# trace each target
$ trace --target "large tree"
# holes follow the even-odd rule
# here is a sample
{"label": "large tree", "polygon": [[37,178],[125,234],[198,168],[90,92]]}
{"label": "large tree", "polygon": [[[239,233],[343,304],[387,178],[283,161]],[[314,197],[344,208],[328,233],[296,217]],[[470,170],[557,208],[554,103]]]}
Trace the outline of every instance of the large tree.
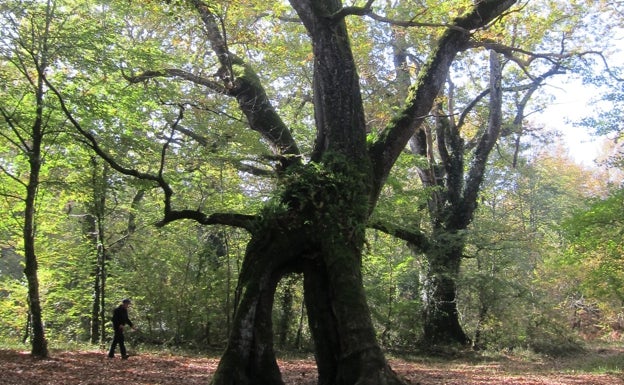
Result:
{"label": "large tree", "polygon": [[[461,2],[446,23],[424,23],[442,31],[402,106],[372,140],[367,141],[367,133],[378,128],[368,127],[357,63],[350,41],[347,18],[358,15],[385,22],[390,19],[373,12],[372,0],[362,7],[345,7],[337,0],[291,0],[294,15],[283,9],[276,19],[303,23],[310,42],[313,61],[312,86],[316,137],[309,153],[302,153],[291,128],[279,114],[252,63],[256,58],[252,50],[233,52],[224,16],[240,10],[220,4],[189,0],[186,4],[194,9],[201,21],[203,30],[216,59],[211,70],[163,67],[126,75],[130,83],[156,82],[163,78],[183,80],[221,96],[232,98],[245,117],[249,128],[261,135],[261,142],[272,150],[275,163],[276,191],[257,214],[207,213],[199,209],[177,208],[166,167],[168,156],[179,155],[179,135],[190,135],[201,142],[202,137],[182,126],[187,101],[179,101],[179,115],[170,121],[171,134],[165,139],[156,171],[140,170],[116,161],[109,150],[98,142],[99,131],[83,124],[68,100],[63,100],[63,90],[49,83],[62,101],[66,115],[98,154],[106,158],[115,170],[152,182],[161,187],[164,194],[164,215],[161,225],[182,219],[191,219],[203,224],[222,224],[243,227],[251,234],[239,279],[240,302],[235,315],[228,345],[213,379],[214,384],[283,383],[274,353],[271,313],[276,287],[282,276],[295,271],[303,273],[306,305],[315,346],[320,384],[353,384],[402,383],[389,367],[377,342],[362,284],[361,255],[367,223],[394,162],[428,115],[446,80],[449,69],[458,52],[471,48],[481,29],[499,21],[516,1],[485,0],[474,4]],[[408,26],[421,25],[410,20],[396,23]],[[257,174],[261,170],[248,168]]]}
{"label": "large tree", "polygon": [[[509,21],[514,27],[508,28],[499,24],[489,29],[488,34],[497,36],[497,41],[486,39],[472,41],[474,47],[482,47],[490,50],[490,64],[484,65],[485,60],[475,61],[476,55],[464,55],[452,65],[444,90],[439,96],[430,119],[418,128],[409,143],[421,188],[429,192],[426,204],[417,205],[423,213],[414,220],[405,215],[400,222],[393,218],[391,224],[384,223],[382,212],[374,223],[376,227],[405,239],[417,255],[422,253],[427,261],[422,288],[424,324],[422,341],[425,345],[454,343],[468,344],[470,339],[463,329],[460,321],[456,297],[458,278],[466,244],[466,232],[471,224],[478,204],[482,184],[488,167],[488,159],[496,145],[510,147],[509,163],[514,167],[522,150],[522,144],[546,135],[540,132],[540,128],[527,123],[527,118],[545,101],[542,91],[553,76],[574,72],[587,66],[587,60],[600,58],[606,47],[593,41],[587,44],[583,20],[592,10],[584,3],[582,12],[574,9],[577,5],[571,4],[568,9],[556,3],[550,4],[526,4],[526,13],[513,13]],[[409,68],[419,64],[413,58],[409,35],[396,35],[393,53],[398,88],[408,89]],[[530,30],[516,27],[531,24]]]}

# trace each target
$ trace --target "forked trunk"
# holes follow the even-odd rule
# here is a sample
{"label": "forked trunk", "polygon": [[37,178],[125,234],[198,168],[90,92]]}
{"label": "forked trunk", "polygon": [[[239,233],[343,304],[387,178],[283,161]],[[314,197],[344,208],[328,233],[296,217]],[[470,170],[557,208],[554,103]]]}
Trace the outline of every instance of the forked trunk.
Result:
{"label": "forked trunk", "polygon": [[318,372],[318,385],[389,384],[403,384],[388,365],[376,339],[360,276],[359,253],[355,250],[345,253],[345,247],[336,245],[334,249],[329,251],[324,257],[308,262],[304,270],[304,280],[306,303],[308,309],[310,328],[315,344],[315,349]]}
{"label": "forked trunk", "polygon": [[267,226],[266,230],[256,233],[248,245],[238,284],[241,292],[241,299],[233,321],[233,325],[226,350],[223,355],[212,381],[212,385],[242,385],[253,384],[282,385],[283,383],[275,355],[272,322],[272,313],[275,291],[280,279],[297,265],[292,240],[282,227],[278,226],[273,227]]}
{"label": "forked trunk", "polygon": [[[212,385],[283,384],[274,353],[271,314],[276,285],[283,276],[296,270],[304,274],[304,292],[310,329],[313,336],[320,384],[329,385],[382,384],[403,384],[389,367],[377,342],[362,284],[361,269],[361,252],[364,240],[363,215],[349,216],[350,210],[342,210],[343,215],[328,215],[320,210],[309,211],[308,203],[295,205],[298,209],[279,214],[275,220],[265,219],[250,241],[239,280],[242,296],[238,307],[228,345],[213,379]],[[324,202],[336,202],[336,199],[328,199]]]}

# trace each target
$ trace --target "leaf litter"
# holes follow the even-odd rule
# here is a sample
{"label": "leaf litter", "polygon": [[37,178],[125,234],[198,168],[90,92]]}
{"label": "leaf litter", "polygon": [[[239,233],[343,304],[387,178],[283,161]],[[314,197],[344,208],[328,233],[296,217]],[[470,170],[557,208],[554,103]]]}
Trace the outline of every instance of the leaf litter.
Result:
{"label": "leaf litter", "polygon": [[[53,351],[49,359],[32,358],[27,351],[9,350],[0,350],[0,385],[108,385],[112,383],[127,383],[137,385],[177,385],[182,383],[186,385],[209,384],[213,374],[218,366],[219,358],[176,355],[162,353],[141,353],[123,361],[118,357],[109,360],[104,352],[97,350]],[[598,385],[624,385],[624,375],[621,370],[613,369],[588,373],[573,370],[583,362],[581,357],[565,361],[557,360],[537,362],[520,361],[512,358],[472,363],[460,360],[428,362],[421,360],[410,361],[398,359],[390,359],[390,366],[409,385]],[[278,361],[285,384],[297,385],[315,385],[317,380],[316,366],[313,359],[286,359]],[[610,351],[602,354],[610,354],[624,364],[624,349]]]}

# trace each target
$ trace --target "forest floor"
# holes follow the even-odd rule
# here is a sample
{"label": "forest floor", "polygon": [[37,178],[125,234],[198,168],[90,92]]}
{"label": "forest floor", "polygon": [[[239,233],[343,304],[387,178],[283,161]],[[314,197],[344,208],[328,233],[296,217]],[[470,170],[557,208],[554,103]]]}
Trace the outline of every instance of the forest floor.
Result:
{"label": "forest floor", "polygon": [[[511,355],[492,357],[470,355],[444,359],[419,357],[407,360],[390,358],[391,367],[410,385],[482,385],[489,384],[538,385],[624,385],[624,348],[611,348],[589,349],[583,353],[562,358],[526,357]],[[91,385],[123,383],[138,385],[179,385],[208,384],[218,364],[217,358],[149,352],[133,355],[128,360],[108,359],[102,350],[51,351],[51,358],[45,360],[32,358],[27,351],[5,349],[0,351],[0,385]],[[314,385],[316,381],[316,367],[313,359],[286,359],[279,361],[285,383],[293,385]]]}

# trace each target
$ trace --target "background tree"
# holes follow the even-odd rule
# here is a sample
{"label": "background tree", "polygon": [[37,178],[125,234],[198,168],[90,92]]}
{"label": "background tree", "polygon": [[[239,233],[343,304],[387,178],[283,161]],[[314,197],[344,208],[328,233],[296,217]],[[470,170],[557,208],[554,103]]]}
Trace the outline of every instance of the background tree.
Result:
{"label": "background tree", "polygon": [[605,332],[611,332],[617,339],[624,328],[622,305],[623,301],[622,292],[623,266],[621,260],[622,244],[620,235],[621,231],[622,189],[614,189],[607,197],[593,199],[586,210],[579,210],[565,222],[566,252],[550,259],[549,263],[553,271],[551,275],[561,283],[562,301],[569,309],[570,324],[586,338],[593,338]]}
{"label": "background tree", "polygon": [[[45,357],[48,353],[43,328],[43,315],[48,318],[48,331],[63,333],[69,338],[83,335],[84,329],[89,323],[89,317],[85,314],[84,299],[95,293],[84,292],[84,280],[91,272],[85,273],[84,266],[90,266],[79,259],[90,253],[83,246],[81,233],[75,238],[56,234],[71,234],[73,229],[66,219],[74,208],[74,218],[80,209],[76,207],[82,200],[80,191],[72,190],[71,181],[76,181],[78,172],[71,166],[79,167],[83,153],[70,139],[66,130],[66,120],[60,111],[54,97],[50,97],[44,79],[66,79],[74,77],[78,68],[70,65],[79,60],[88,67],[89,61],[82,56],[81,48],[90,46],[96,24],[86,28],[89,19],[82,20],[69,3],[52,1],[43,3],[16,1],[2,5],[2,30],[5,37],[2,43],[2,105],[0,109],[4,126],[2,132],[4,195],[14,218],[25,221],[21,224],[26,277],[28,282],[33,334],[33,355]],[[71,318],[73,326],[64,329],[63,317]],[[44,275],[43,300],[40,291],[40,273]],[[41,304],[47,302],[55,304],[46,308]],[[94,232],[87,230],[88,235],[92,236]]]}
{"label": "background tree", "polygon": [[[486,71],[478,54],[463,54],[454,64],[443,95],[441,95],[433,117],[417,131],[411,142],[411,150],[417,157],[414,163],[422,186],[431,193],[426,206],[429,223],[423,222],[424,215],[419,216],[416,222],[403,221],[399,227],[383,225],[383,212],[378,227],[405,238],[416,251],[427,256],[429,272],[422,285],[425,300],[423,341],[425,345],[451,343],[467,344],[469,339],[460,325],[456,297],[456,285],[465,246],[465,234],[473,219],[490,154],[501,136],[502,146],[512,146],[514,155],[510,160],[514,165],[518,160],[522,138],[540,134],[525,126],[525,119],[543,100],[534,96],[546,83],[551,76],[563,74],[585,64],[584,57],[590,52],[598,57],[601,51],[593,44],[583,50],[583,40],[574,35],[584,36],[581,21],[576,12],[556,6],[538,17],[539,11],[513,15],[511,22],[515,26],[532,24],[531,30],[512,28],[507,30],[501,25],[493,26],[483,40],[474,43],[475,47],[487,48],[500,55],[500,63]],[[393,46],[397,79],[409,79],[409,68],[419,66],[404,38],[401,43]],[[488,40],[489,33],[498,36],[496,43]],[[561,39],[554,52],[548,53],[555,46],[552,42]],[[562,37],[557,36],[558,31],[567,31]],[[596,10],[583,10],[590,14]],[[570,17],[556,17],[565,14]],[[489,74],[489,80],[482,75]],[[408,236],[409,227],[413,230]]]}
{"label": "background tree", "polygon": [[473,330],[475,347],[481,348],[511,346],[521,346],[550,354],[557,354],[578,349],[579,345],[567,328],[567,313],[560,311],[567,295],[560,291],[559,283],[549,277],[554,273],[550,260],[562,250],[564,242],[559,225],[560,220],[585,205],[587,199],[603,190],[605,183],[601,183],[602,176],[573,162],[567,155],[551,151],[551,153],[544,152],[529,158],[520,157],[514,168],[507,163],[514,153],[499,152],[496,161],[508,165],[490,170],[484,187],[480,206],[469,234],[459,293],[462,304],[461,308],[469,330]]}
{"label": "background tree", "polygon": [[52,37],[53,20],[56,16],[55,6],[51,1],[37,7],[13,8],[14,4],[3,5],[3,14],[7,16],[3,20],[2,67],[4,79],[11,79],[14,86],[11,93],[4,94],[1,110],[3,127],[2,137],[9,154],[7,160],[17,156],[24,160],[18,169],[16,163],[2,165],[3,174],[22,190],[16,190],[13,197],[23,210],[23,218],[20,226],[23,233],[23,250],[25,261],[24,271],[28,282],[28,297],[32,334],[32,355],[40,357],[48,357],[48,350],[43,325],[39,291],[38,260],[35,246],[37,234],[37,199],[42,177],[47,173],[44,167],[48,149],[54,144],[54,140],[61,132],[63,119],[51,109],[46,97],[47,91],[43,78],[50,65],[56,58],[56,49]]}

